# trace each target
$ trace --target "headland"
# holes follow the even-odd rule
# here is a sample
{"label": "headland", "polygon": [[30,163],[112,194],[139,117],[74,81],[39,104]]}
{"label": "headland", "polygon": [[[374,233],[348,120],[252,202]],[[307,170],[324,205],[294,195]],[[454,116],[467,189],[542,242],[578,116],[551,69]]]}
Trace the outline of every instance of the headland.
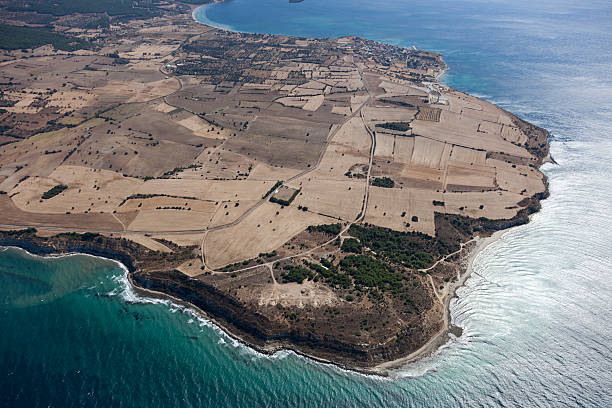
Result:
{"label": "headland", "polygon": [[[1,101],[0,171],[1,245],[15,245],[39,254],[81,252],[116,259],[126,265],[131,283],[149,293],[163,294],[198,308],[233,336],[264,352],[287,349],[344,367],[378,373],[429,354],[461,330],[450,325],[448,306],[457,288],[468,278],[472,257],[503,230],[526,223],[548,193],[547,182],[539,167],[548,157],[548,133],[487,102],[440,84],[437,80],[447,67],[438,53],[403,48],[356,37],[324,39],[238,33],[202,25],[192,20],[190,6],[164,1],[106,16],[89,9],[48,16],[33,3],[26,11],[3,2],[5,30],[25,30],[32,35],[31,47],[7,48],[0,53]],[[38,22],[51,18],[51,34]],[[27,21],[26,26],[15,28],[14,21]]]}

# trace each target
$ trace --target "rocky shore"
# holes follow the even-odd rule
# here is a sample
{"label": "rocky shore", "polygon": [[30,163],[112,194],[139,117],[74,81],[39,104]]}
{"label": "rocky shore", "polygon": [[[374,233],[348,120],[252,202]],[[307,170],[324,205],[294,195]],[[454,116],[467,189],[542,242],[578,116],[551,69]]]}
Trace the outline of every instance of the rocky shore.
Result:
{"label": "rocky shore", "polygon": [[341,341],[329,330],[313,335],[313,331],[296,329],[273,320],[242,303],[213,285],[185,275],[176,269],[184,260],[191,257],[196,248],[175,246],[173,254],[161,254],[128,240],[89,233],[82,234],[66,233],[48,237],[39,237],[34,229],[11,231],[0,231],[0,246],[18,247],[34,254],[45,256],[79,253],[111,259],[122,263],[127,268],[129,282],[145,296],[165,297],[196,309],[213,321],[231,336],[263,353],[273,353],[280,350],[287,349],[321,362],[334,364],[347,369],[383,375],[390,370],[430,355],[449,340],[449,332],[456,336],[461,335],[461,329],[450,325],[449,303],[456,291],[470,276],[471,264],[476,255],[508,229],[528,222],[530,214],[538,210],[540,201],[548,195],[543,194],[532,198],[528,208],[512,220],[499,221],[491,224],[474,245],[466,245],[454,263],[460,278],[454,281],[443,298],[442,324],[424,336],[415,336],[416,341],[405,343],[395,342],[388,344],[353,344]]}

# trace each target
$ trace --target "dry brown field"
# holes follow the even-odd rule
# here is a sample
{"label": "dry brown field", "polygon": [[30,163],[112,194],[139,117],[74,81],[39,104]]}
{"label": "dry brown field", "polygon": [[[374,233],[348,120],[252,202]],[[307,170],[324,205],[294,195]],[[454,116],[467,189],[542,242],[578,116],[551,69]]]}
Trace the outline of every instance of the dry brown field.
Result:
{"label": "dry brown field", "polygon": [[[98,52],[68,53],[41,46],[31,57],[18,51],[4,54],[0,63],[0,79],[18,84],[3,92],[8,104],[0,122],[16,124],[0,141],[0,187],[7,224],[37,223],[42,226],[117,231],[124,237],[154,250],[171,251],[155,237],[183,245],[202,244],[208,268],[215,269],[278,249],[312,225],[341,221],[354,222],[367,204],[363,221],[401,231],[416,231],[435,236],[434,212],[443,212],[473,217],[510,218],[520,210],[519,201],[545,190],[542,174],[531,165],[538,161],[522,144],[529,138],[509,114],[489,103],[439,85],[443,98],[431,97],[431,84],[406,80],[407,74],[430,75],[432,69],[413,70],[396,61],[384,71],[367,53],[360,52],[355,39],[324,40],[252,39],[246,36],[235,42],[219,39],[239,35],[190,24],[170,24],[174,16],[159,20],[120,24]],[[268,304],[312,301],[300,298],[291,285],[261,295]],[[271,195],[286,201],[299,189],[299,193],[289,207],[270,203],[265,195],[279,181],[286,183]],[[366,187],[368,176],[394,179],[394,188]],[[407,132],[375,126],[391,122],[409,123]],[[59,184],[68,187],[51,199],[41,199],[44,193]],[[180,269],[191,276],[198,276],[200,265],[184,263]],[[52,120],[69,127],[48,130],[45,125]],[[104,35],[98,31],[76,30],[73,35]],[[371,159],[372,131],[375,135],[375,148]]]}

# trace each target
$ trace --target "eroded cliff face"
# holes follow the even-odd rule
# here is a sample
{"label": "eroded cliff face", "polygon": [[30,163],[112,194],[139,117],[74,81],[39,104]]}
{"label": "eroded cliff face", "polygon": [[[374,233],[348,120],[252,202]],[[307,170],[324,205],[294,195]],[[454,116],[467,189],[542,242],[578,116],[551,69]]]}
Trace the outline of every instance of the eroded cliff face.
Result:
{"label": "eroded cliff face", "polygon": [[[148,295],[167,295],[198,308],[232,335],[263,352],[271,352],[285,348],[348,367],[363,368],[400,357],[416,349],[430,336],[440,329],[440,324],[429,324],[440,319],[429,320],[415,316],[410,326],[391,330],[386,329],[374,331],[366,338],[351,332],[344,327],[349,320],[362,322],[368,311],[358,310],[360,306],[347,302],[339,302],[332,306],[324,304],[319,307],[297,307],[274,305],[260,305],[254,302],[248,303],[235,294],[242,285],[240,281],[232,278],[208,276],[209,280],[190,278],[174,268],[193,255],[194,248],[185,249],[173,248],[178,251],[173,254],[161,254],[129,241],[95,234],[61,234],[51,237],[38,237],[34,230],[0,232],[0,245],[18,247],[35,254],[46,255],[73,253],[82,253],[116,260],[124,264],[129,271],[129,279],[137,288],[155,292]],[[383,306],[382,315],[392,316],[393,310]],[[392,330],[392,341],[388,340]]]}
{"label": "eroded cliff face", "polygon": [[[101,95],[114,95],[118,104],[85,98],[94,91],[71,90],[85,105],[68,107],[87,116],[92,110],[105,114],[54,134],[54,149],[50,151],[45,137],[15,140],[14,149],[3,149],[0,160],[14,172],[1,180],[0,207],[8,225],[30,225],[95,233],[65,233],[43,238],[34,229],[0,232],[0,245],[13,245],[41,255],[78,252],[114,259],[126,266],[131,283],[152,295],[166,295],[195,306],[237,338],[267,353],[283,347],[352,368],[367,368],[412,354],[433,339],[444,340],[448,329],[448,303],[476,238],[526,223],[548,193],[546,178],[537,169],[548,157],[548,133],[485,101],[440,85],[436,80],[446,67],[440,55],[357,38],[308,39],[227,32],[205,27],[174,14],[105,32],[99,43],[111,46],[126,36],[137,40],[120,54],[102,57],[58,54],[28,59],[30,73],[47,72],[48,61],[79,65],[80,77],[101,69],[120,75],[118,79],[95,77]],[[54,107],[54,92],[34,90],[31,76],[14,83],[10,98],[35,97]],[[41,123],[57,119],[34,110],[20,113],[32,119],[21,123]],[[135,91],[125,86],[139,81],[143,64],[149,68],[147,85]],[[8,62],[2,69],[15,78],[21,68]],[[115,139],[140,150],[116,150]],[[159,33],[175,36],[170,46]],[[127,233],[131,240],[112,236]],[[70,82],[71,72],[59,82]]]}
{"label": "eroded cliff face", "polygon": [[[413,326],[399,330],[390,338],[386,332],[383,337],[372,343],[360,341],[360,336],[350,335],[342,322],[357,319],[365,315],[353,305],[333,308],[342,316],[342,320],[328,320],[330,307],[310,308],[298,308],[276,307],[266,311],[254,304],[245,304],[233,298],[210,283],[197,279],[191,279],[179,273],[173,272],[137,272],[130,275],[132,281],[141,288],[163,293],[189,303],[204,311],[231,334],[262,351],[271,352],[281,349],[292,349],[300,353],[348,367],[370,367],[382,362],[399,358],[419,348],[428,337],[440,330],[442,321],[438,319],[439,323],[424,328],[425,319],[419,321]],[[297,311],[299,318],[285,317]],[[372,335],[369,340],[375,340]]]}
{"label": "eroded cliff face", "polygon": [[[35,229],[0,232],[0,245],[18,247],[39,255],[82,253],[117,260],[127,267],[131,283],[152,295],[166,295],[196,307],[217,323],[231,335],[264,352],[271,352],[284,348],[350,368],[368,369],[386,362],[406,357],[433,340],[440,345],[447,337],[446,307],[449,297],[455,294],[447,289],[466,269],[466,256],[473,247],[473,236],[485,237],[497,231],[528,223],[530,214],[540,210],[540,201],[549,195],[547,189],[517,203],[520,208],[513,218],[495,220],[440,213],[435,214],[436,235],[426,248],[436,248],[436,258],[431,267],[423,269],[411,269],[392,262],[388,266],[403,271],[403,280],[413,288],[409,297],[395,297],[386,290],[365,292],[360,287],[355,293],[326,279],[327,274],[322,270],[299,282],[289,282],[292,263],[284,260],[296,248],[313,248],[311,255],[335,253],[325,264],[337,272],[344,255],[339,240],[333,240],[318,227],[298,235],[277,253],[265,253],[239,265],[231,265],[221,271],[204,273],[199,247],[177,245],[165,240],[159,240],[170,252],[155,251],[129,240],[95,233],[64,233],[46,237],[40,237]],[[548,157],[547,132],[517,119],[517,124],[532,135],[533,150],[540,166]],[[368,228],[386,234],[385,229],[366,225],[352,232],[368,233]],[[404,239],[423,239],[420,235],[407,234]],[[304,262],[305,266],[319,270],[312,263]]]}

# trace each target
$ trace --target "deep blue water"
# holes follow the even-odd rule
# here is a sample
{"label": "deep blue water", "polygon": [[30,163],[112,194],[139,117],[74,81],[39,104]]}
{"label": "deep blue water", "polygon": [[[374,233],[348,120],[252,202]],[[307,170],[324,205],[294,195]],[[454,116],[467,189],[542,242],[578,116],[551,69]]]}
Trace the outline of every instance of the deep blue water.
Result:
{"label": "deep blue water", "polygon": [[197,10],[196,18],[242,31],[315,36],[357,35],[407,46],[412,45],[441,52],[451,69],[442,80],[449,85],[487,99],[553,132],[552,153],[559,165],[545,165],[552,195],[530,224],[509,231],[475,260],[475,272],[452,305],[453,321],[466,329],[464,335],[430,358],[399,370],[389,379],[365,376],[310,361],[288,352],[265,357],[235,343],[189,311],[164,302],[152,302],[135,296],[126,284],[123,271],[114,263],[83,256],[44,260],[11,249],[0,254],[0,405],[10,407],[50,406],[290,406],[552,406],[612,407],[612,227],[612,168],[612,5],[606,1],[505,1],[309,0],[293,5],[284,0],[235,0]]}

